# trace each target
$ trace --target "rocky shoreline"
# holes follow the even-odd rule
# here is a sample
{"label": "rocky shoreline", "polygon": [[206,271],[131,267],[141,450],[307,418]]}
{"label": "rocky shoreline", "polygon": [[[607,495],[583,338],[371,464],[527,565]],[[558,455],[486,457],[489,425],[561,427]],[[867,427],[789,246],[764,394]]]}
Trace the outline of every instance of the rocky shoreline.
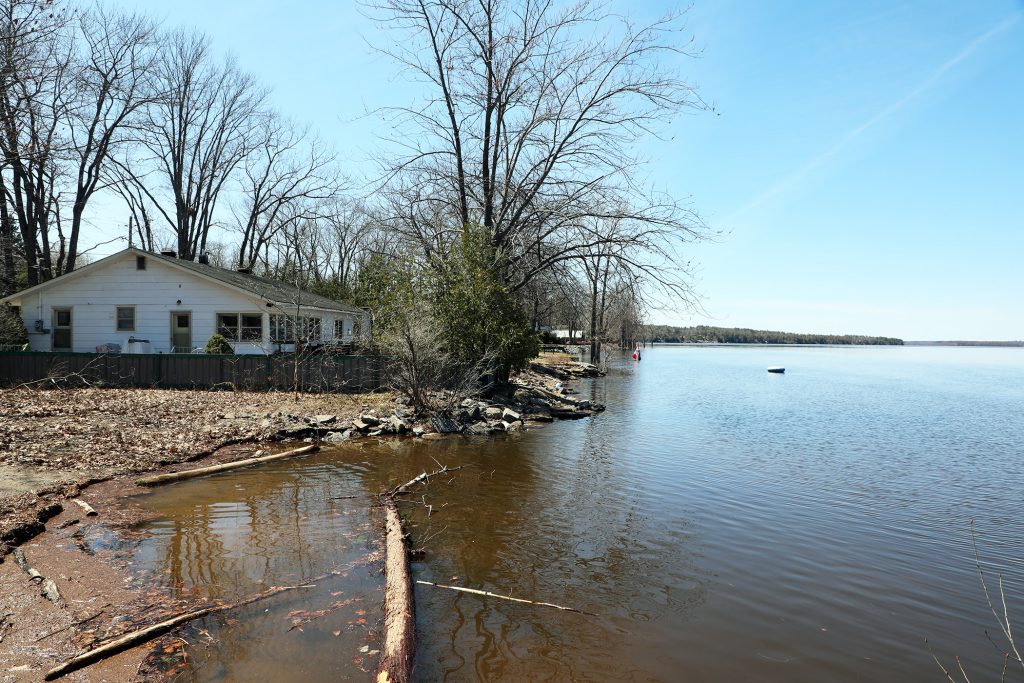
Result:
{"label": "rocky shoreline", "polygon": [[[9,420],[0,428],[0,445],[14,436],[38,439],[0,454],[0,467],[23,468],[62,479],[13,495],[0,493],[0,593],[5,596],[0,622],[0,680],[39,680],[48,668],[104,638],[110,638],[127,629],[156,604],[185,608],[144,583],[134,583],[116,550],[89,549],[74,540],[94,522],[127,535],[145,514],[140,507],[122,502],[142,492],[133,479],[137,474],[171,472],[251,458],[275,443],[313,442],[325,446],[370,438],[437,439],[515,432],[558,419],[573,419],[595,414],[605,407],[573,397],[572,379],[602,374],[595,367],[549,360],[516,376],[512,383],[489,395],[462,399],[442,392],[432,397],[444,408],[430,415],[415,413],[404,398],[391,394],[298,397],[198,392],[91,390],[34,393],[26,405],[15,403],[21,395],[9,390],[0,406],[0,416],[19,415],[23,421]],[[74,676],[76,680],[104,680],[110,683],[164,679],[158,671],[146,668],[155,651],[150,647],[127,651]],[[75,468],[47,466],[47,450],[37,441],[63,423],[82,440]],[[152,419],[130,439],[126,433],[107,434],[157,404],[169,408],[163,421]],[[42,584],[27,580],[22,560],[26,557],[41,579],[59,590],[58,605],[40,596]],[[179,638],[158,641],[159,651],[178,646]],[[92,438],[83,430],[86,426],[107,431]],[[91,409],[119,404],[124,411]],[[65,451],[56,454],[62,464],[71,458]],[[17,548],[19,562],[4,560]],[[88,467],[100,463],[104,469],[97,473]],[[211,404],[231,409],[211,412]]]}
{"label": "rocky shoreline", "polygon": [[[0,491],[0,563],[16,547],[46,530],[46,523],[89,486],[113,479],[152,472],[170,472],[200,461],[212,464],[250,457],[253,450],[231,446],[296,441],[341,444],[354,439],[376,437],[443,438],[448,435],[484,435],[519,431],[558,419],[580,419],[604,410],[604,406],[572,397],[571,381],[604,374],[592,364],[547,360],[533,363],[498,391],[485,398],[457,398],[442,391],[434,396],[438,404],[449,406],[429,415],[417,415],[402,396],[383,394],[327,397],[312,396],[293,401],[287,395],[107,389],[61,390],[7,390],[1,415],[7,418],[0,434],[0,465],[15,473],[27,471],[36,476],[19,489]],[[166,409],[163,419],[144,419],[137,413]],[[81,432],[82,424],[94,419],[102,434]],[[64,428],[74,433],[44,442],[54,431]],[[211,413],[206,410],[212,405],[242,409]],[[34,485],[39,475],[50,477],[47,485]],[[117,413],[118,399],[129,405]],[[166,421],[188,421],[167,428]],[[75,445],[74,438],[86,440]]]}

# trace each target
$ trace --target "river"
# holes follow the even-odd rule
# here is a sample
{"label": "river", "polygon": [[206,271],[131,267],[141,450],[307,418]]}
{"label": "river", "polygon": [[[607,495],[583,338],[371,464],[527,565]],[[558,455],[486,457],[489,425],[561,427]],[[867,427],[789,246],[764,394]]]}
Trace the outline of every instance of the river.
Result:
{"label": "river", "polygon": [[[372,494],[443,464],[465,468],[432,482],[404,507],[414,545],[427,549],[413,564],[414,578],[473,587],[590,610],[596,617],[416,586],[419,681],[936,681],[944,678],[931,653],[951,667],[958,655],[973,680],[995,680],[1003,661],[984,633],[999,634],[980,585],[972,549],[970,520],[997,600],[996,572],[1004,573],[1011,613],[1024,630],[1024,349],[879,347],[660,347],[646,349],[641,363],[615,357],[606,378],[580,383],[581,393],[609,406],[603,415],[496,438],[354,442],[310,457],[174,484],[134,500],[154,513],[131,557],[138,576],[163,583],[175,591],[229,599],[341,569],[343,574],[221,618],[210,618],[190,631],[191,656],[178,681],[371,681],[380,608],[379,515]],[[784,376],[764,372],[767,365],[786,365]]]}

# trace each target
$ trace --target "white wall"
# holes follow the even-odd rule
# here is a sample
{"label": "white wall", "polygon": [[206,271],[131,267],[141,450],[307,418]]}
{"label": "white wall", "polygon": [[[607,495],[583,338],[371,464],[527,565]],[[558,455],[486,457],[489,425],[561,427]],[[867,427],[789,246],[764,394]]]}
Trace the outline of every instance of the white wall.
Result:
{"label": "white wall", "polygon": [[[217,313],[260,314],[263,319],[263,342],[232,342],[236,353],[270,353],[278,348],[269,342],[269,316],[274,313],[290,313],[275,307],[269,307],[260,297],[243,293],[148,257],[145,270],[136,269],[136,253],[126,252],[99,266],[96,270],[69,275],[67,281],[58,281],[36,293],[29,293],[15,304],[20,306],[29,337],[31,350],[51,351],[54,308],[72,308],[72,346],[74,352],[91,352],[104,343],[118,343],[126,353],[130,337],[150,340],[150,353],[168,353],[171,347],[171,312],[191,312],[192,346],[202,348],[216,330]],[[321,334],[326,341],[334,339],[334,322],[337,317],[353,318],[346,314],[304,308],[301,314],[322,317]],[[117,306],[135,306],[135,331],[116,330],[116,310]],[[37,319],[42,321],[46,334],[35,333]]]}

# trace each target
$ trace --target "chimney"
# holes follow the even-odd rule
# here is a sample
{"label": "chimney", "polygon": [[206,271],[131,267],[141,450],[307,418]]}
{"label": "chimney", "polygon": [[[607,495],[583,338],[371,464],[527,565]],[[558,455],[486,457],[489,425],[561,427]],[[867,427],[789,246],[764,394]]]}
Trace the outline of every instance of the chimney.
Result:
{"label": "chimney", "polygon": [[200,264],[209,265],[209,255],[205,253],[198,254],[198,261]]}
{"label": "chimney", "polygon": [[177,258],[177,254],[175,250],[164,250],[159,253],[163,256],[164,256],[172,258]]}

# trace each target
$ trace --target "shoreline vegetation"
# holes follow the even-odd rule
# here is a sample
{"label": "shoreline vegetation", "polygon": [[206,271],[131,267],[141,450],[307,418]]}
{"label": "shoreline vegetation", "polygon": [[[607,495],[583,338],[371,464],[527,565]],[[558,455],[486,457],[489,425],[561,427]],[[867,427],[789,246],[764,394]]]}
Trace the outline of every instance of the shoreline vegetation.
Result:
{"label": "shoreline vegetation", "polygon": [[800,333],[742,328],[728,328],[709,326],[678,327],[662,325],[645,325],[643,329],[644,337],[649,343],[670,343],[699,344],[703,343],[724,344],[791,344],[814,345],[904,345],[904,341],[898,338],[877,336]]}

